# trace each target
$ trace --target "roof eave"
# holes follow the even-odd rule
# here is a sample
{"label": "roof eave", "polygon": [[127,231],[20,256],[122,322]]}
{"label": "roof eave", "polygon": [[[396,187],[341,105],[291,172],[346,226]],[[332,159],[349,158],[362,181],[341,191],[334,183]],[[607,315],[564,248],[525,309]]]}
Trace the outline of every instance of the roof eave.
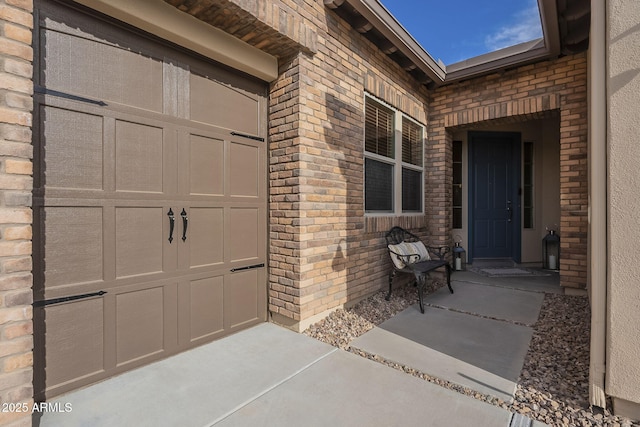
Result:
{"label": "roof eave", "polygon": [[434,60],[428,53],[407,31],[379,1],[375,0],[347,0],[347,2],[375,27],[420,69],[432,80],[437,83],[443,82],[446,75],[446,71],[445,67]]}
{"label": "roof eave", "polygon": [[561,45],[558,21],[557,0],[538,0],[538,7],[540,14],[543,37],[539,39],[523,43],[479,56],[447,66],[444,84],[447,84],[479,76],[555,57],[561,53]]}
{"label": "roof eave", "polygon": [[545,45],[543,38],[527,42],[475,57],[447,66],[447,72],[443,83],[447,84],[514,67],[523,65],[541,60],[549,57],[549,50]]}
{"label": "roof eave", "polygon": [[432,86],[438,86],[455,82],[558,56],[561,52],[561,43],[558,20],[557,0],[538,0],[543,36],[542,38],[479,56],[447,66],[434,60],[429,54],[408,32],[378,0],[325,0],[326,5],[335,8],[346,2],[352,7],[379,31],[399,50],[433,81]]}

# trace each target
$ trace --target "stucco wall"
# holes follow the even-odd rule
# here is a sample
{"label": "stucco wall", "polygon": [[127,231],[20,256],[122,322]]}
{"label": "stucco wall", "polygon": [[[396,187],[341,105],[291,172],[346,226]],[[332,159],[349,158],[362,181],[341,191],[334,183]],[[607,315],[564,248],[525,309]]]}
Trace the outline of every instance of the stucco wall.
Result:
{"label": "stucco wall", "polygon": [[[640,199],[638,192],[640,185],[640,142],[638,138],[640,79],[640,4],[637,0],[619,0],[607,2],[608,35],[607,39],[608,68],[607,72],[608,110],[608,195],[609,199],[608,226],[609,249],[607,338],[608,342],[606,392],[616,398],[640,404],[640,263],[640,223],[639,219]],[[640,405],[635,412],[635,418],[640,418]],[[614,398],[614,410],[618,406]]]}

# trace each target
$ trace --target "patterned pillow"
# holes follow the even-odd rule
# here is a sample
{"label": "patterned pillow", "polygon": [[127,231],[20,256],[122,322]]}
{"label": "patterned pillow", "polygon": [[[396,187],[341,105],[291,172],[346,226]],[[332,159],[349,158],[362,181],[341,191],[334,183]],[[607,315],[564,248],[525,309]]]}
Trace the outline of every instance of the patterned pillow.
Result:
{"label": "patterned pillow", "polygon": [[414,263],[417,262],[427,261],[431,259],[427,249],[422,242],[418,241],[419,242],[414,242],[404,243],[411,248],[411,253],[416,254],[419,256],[417,260],[413,261]]}
{"label": "patterned pillow", "polygon": [[405,268],[407,264],[411,264],[431,259],[430,258],[427,249],[421,242],[403,242],[396,245],[388,245],[388,247],[391,252],[391,258],[396,268],[401,269]]}

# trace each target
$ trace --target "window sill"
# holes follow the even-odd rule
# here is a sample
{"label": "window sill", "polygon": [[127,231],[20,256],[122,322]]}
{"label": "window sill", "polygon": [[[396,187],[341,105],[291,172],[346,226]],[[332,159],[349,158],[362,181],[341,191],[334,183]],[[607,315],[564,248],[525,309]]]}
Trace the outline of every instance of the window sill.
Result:
{"label": "window sill", "polygon": [[422,228],[426,226],[426,216],[422,213],[418,213],[414,214],[397,215],[391,214],[365,214],[365,228],[367,232],[386,232],[394,226],[399,226],[408,230]]}

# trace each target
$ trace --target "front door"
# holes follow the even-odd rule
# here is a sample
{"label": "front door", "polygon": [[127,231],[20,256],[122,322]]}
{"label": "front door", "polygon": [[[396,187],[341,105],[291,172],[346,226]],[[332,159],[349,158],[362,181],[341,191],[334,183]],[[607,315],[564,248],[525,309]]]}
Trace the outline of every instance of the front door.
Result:
{"label": "front door", "polygon": [[520,261],[520,202],[519,198],[520,156],[520,133],[473,132],[469,134],[470,160],[470,210],[469,214],[470,240],[470,259],[493,258],[505,258]]}

